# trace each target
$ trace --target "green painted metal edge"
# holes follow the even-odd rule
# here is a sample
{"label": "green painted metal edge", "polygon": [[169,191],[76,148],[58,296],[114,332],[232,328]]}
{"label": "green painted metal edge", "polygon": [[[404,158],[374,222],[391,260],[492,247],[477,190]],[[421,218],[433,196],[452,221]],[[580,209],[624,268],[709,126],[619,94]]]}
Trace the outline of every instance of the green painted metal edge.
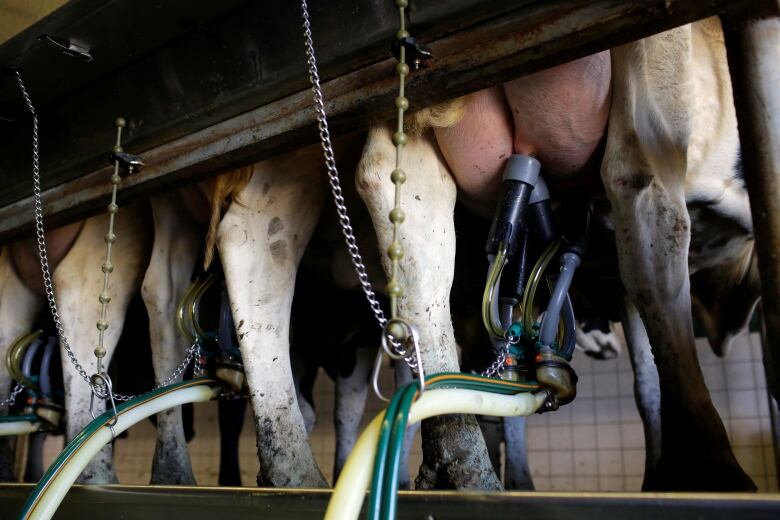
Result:
{"label": "green painted metal edge", "polygon": [[39,422],[40,418],[36,415],[14,415],[10,416],[4,416],[0,417],[0,423],[26,422]]}
{"label": "green painted metal edge", "polygon": [[[19,514],[19,518],[25,518],[37,503],[40,497],[65,464],[83,445],[97,431],[102,427],[107,425],[113,418],[113,410],[108,410],[92,421],[72,439],[49,467],[28,498]],[[208,377],[203,377],[170,385],[153,390],[136,398],[117,406],[117,414],[122,414],[123,412],[143,404],[155,398],[177,390],[194,386],[216,384],[218,380]]]}

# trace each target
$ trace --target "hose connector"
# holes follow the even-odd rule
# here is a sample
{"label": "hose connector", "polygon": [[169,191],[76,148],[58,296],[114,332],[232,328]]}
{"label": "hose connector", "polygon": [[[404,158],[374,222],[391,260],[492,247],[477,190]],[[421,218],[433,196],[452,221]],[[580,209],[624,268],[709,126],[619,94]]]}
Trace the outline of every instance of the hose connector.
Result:
{"label": "hose connector", "polygon": [[576,386],[578,379],[576,374],[569,364],[567,360],[557,354],[552,348],[539,345],[539,349],[536,358],[536,378],[539,384],[551,390],[554,397],[559,405],[563,405],[572,401],[576,396]]}

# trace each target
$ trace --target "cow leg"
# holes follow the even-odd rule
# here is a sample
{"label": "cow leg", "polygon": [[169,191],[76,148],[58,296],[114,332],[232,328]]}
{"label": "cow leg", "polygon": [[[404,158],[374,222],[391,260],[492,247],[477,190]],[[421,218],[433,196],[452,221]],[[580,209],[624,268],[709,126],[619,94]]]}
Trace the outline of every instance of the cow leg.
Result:
{"label": "cow leg", "polygon": [[253,178],[232,204],[220,224],[218,232],[218,245],[225,273],[256,422],[257,444],[261,467],[258,477],[258,485],[300,487],[323,487],[327,484],[316,463],[298,404],[290,363],[289,341],[290,315],[297,268],[304,250],[311,236],[322,207],[325,190],[317,149],[309,149],[255,164]]}
{"label": "cow leg", "polygon": [[28,435],[27,454],[27,458],[23,480],[25,482],[38,482],[43,475],[44,470],[43,461],[43,448],[47,435],[45,432],[36,432]]}
{"label": "cow leg", "polygon": [[313,396],[313,388],[320,367],[309,362],[300,356],[292,353],[291,364],[295,389],[299,407],[303,418],[307,434],[310,435],[316,424],[316,411],[314,407]]}
{"label": "cow leg", "polygon": [[[0,361],[0,401],[7,399],[10,393],[12,380],[5,366],[6,352],[12,341],[22,334],[30,332],[35,318],[40,309],[42,303],[41,298],[28,288],[18,275],[14,267],[10,250],[5,246],[0,253]],[[10,437],[0,437],[0,482],[14,481],[15,477],[13,473],[14,463],[14,450]],[[8,415],[8,407],[0,404],[0,415]]]}
{"label": "cow leg", "polygon": [[690,223],[684,196],[688,144],[691,124],[691,38],[690,27],[684,27],[613,50],[613,100],[602,177],[613,209],[620,273],[630,300],[635,304],[646,327],[659,377],[661,393],[661,453],[657,475],[659,488],[682,490],[723,490],[756,489],[733,456],[724,427],[712,403],[698,363],[692,327],[688,254],[690,239]]}
{"label": "cow leg", "polygon": [[360,423],[363,416],[368,391],[370,374],[377,350],[359,346],[355,348],[354,363],[350,373],[342,375],[342,370],[340,369],[336,378],[335,424],[336,436],[336,452],[334,464],[334,482],[336,481],[355,443],[360,432]]}
{"label": "cow leg", "polygon": [[535,489],[528,462],[526,446],[526,417],[507,417],[502,420],[504,433],[506,461],[505,468],[505,476],[504,480],[506,489],[511,490],[533,491]]}
{"label": "cow leg", "polygon": [[501,476],[502,470],[501,449],[501,445],[504,441],[503,421],[501,417],[481,416],[476,416],[481,431],[486,443],[491,464],[497,476]]}
{"label": "cow leg", "polygon": [[623,295],[621,309],[621,318],[625,334],[631,362],[634,374],[634,393],[637,406],[644,428],[646,458],[643,490],[659,489],[663,484],[656,475],[662,451],[661,400],[658,371],[655,365],[647,332],[638,311],[631,301]]}
{"label": "cow leg", "polygon": [[[154,226],[154,238],[151,257],[142,285],[142,294],[149,317],[150,337],[156,384],[160,384],[169,377],[181,361],[188,346],[175,325],[176,308],[189,285],[199,246],[198,230],[186,215],[185,211],[176,194],[153,196],[151,203]],[[151,484],[173,484],[196,485],[185,439],[181,407],[176,407],[157,414],[157,440],[152,469]]]}
{"label": "cow leg", "polygon": [[[454,269],[455,241],[453,217],[456,192],[454,181],[437,150],[428,138],[410,139],[404,149],[404,163],[407,179],[403,187],[402,203],[406,218],[400,229],[400,239],[405,256],[399,268],[398,279],[405,292],[399,300],[399,314],[418,329],[424,368],[429,373],[460,370],[451,319],[449,299]],[[422,467],[416,483],[419,488],[467,488],[500,489],[501,485],[490,463],[484,439],[473,416],[453,415],[424,421],[422,428],[424,455]],[[370,213],[379,241],[380,251],[386,251],[392,240],[392,228],[387,216],[394,205],[393,188],[389,173],[394,169],[395,153],[389,128],[379,127],[371,130],[356,175],[357,188]],[[384,268],[388,271],[387,255],[383,255]]]}
{"label": "cow leg", "polygon": [[218,484],[224,486],[242,486],[240,467],[239,452],[239,441],[244,422],[247,401],[243,398],[237,399],[222,400],[218,401],[218,414],[220,437],[220,464],[218,480]]}
{"label": "cow leg", "polygon": [[[108,228],[108,216],[103,215],[88,219],[70,251],[54,272],[53,278],[57,292],[57,302],[64,331],[76,356],[88,374],[94,374],[97,368],[94,352],[98,334],[96,324],[100,317],[100,305],[97,300],[103,289],[103,278],[101,270],[105,249],[104,237]],[[130,300],[140,287],[149,252],[148,220],[138,206],[125,208],[118,214],[116,232],[118,237],[113,246],[112,261],[114,268],[108,291],[111,298],[107,316],[108,328],[105,333],[104,344],[106,355],[104,362],[107,367],[119,339]],[[89,409],[91,390],[78,374],[67,356],[63,352],[62,363],[65,391],[66,423],[66,439],[70,442],[92,419]],[[106,445],[87,466],[78,480],[79,483],[117,483],[112,458],[112,445]],[[95,400],[96,415],[105,411],[105,402]]]}

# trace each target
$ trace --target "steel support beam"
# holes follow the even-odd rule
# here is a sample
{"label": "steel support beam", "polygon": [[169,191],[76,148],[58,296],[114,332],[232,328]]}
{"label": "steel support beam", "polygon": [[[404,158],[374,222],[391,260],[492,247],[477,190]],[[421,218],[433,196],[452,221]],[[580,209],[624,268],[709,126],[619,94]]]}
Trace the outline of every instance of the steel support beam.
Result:
{"label": "steel support beam", "polygon": [[[467,493],[431,491],[426,492],[400,491],[399,496],[398,520],[434,518],[457,520],[471,520],[477,518],[573,518],[580,520],[647,520],[661,518],[668,520],[710,520],[726,518],[775,519],[780,511],[780,499],[777,495],[680,493],[550,493],[539,492]],[[277,519],[321,519],[331,494],[330,490],[319,490],[167,486],[89,486],[75,485],[68,493],[54,519],[88,518],[92,520],[148,520],[160,518],[186,518],[190,520],[228,520],[261,517],[266,520]],[[31,489],[30,485],[7,485],[0,485],[0,509],[11,519],[21,507]]]}
{"label": "steel support beam", "polygon": [[732,79],[746,185],[750,199],[758,263],[761,279],[763,314],[766,328],[765,363],[767,363],[769,390],[776,399],[780,398],[780,289],[780,17],[780,5],[774,0],[765,12],[745,12],[750,18],[743,18],[741,12],[723,19],[730,71]]}
{"label": "steel support beam", "polygon": [[[429,42],[437,58],[432,66],[411,76],[407,91],[415,109],[477,90],[496,83],[605,49],[699,19],[757,3],[749,0],[709,0],[703,3],[684,0],[550,0],[533,3],[520,2],[519,7],[469,28],[450,32]],[[298,90],[240,114],[143,151],[140,140],[135,148],[129,143],[127,148],[135,153],[142,152],[149,167],[126,181],[119,195],[123,202],[198,179],[316,141],[315,121],[309,90],[299,90],[303,85],[292,81],[287,87],[298,85]],[[389,119],[394,111],[392,100],[395,94],[394,60],[386,59],[337,76],[323,85],[333,135],[360,130],[373,122]],[[78,176],[44,191],[44,202],[48,225],[54,226],[101,211],[109,197],[108,169],[78,172]],[[32,199],[28,196],[0,207],[0,242],[29,233],[32,221]],[[314,30],[315,43],[320,51],[328,48],[328,39]],[[291,42],[298,38],[298,24],[292,24],[286,33]],[[116,114],[104,114],[110,122]],[[48,153],[45,140],[41,154]],[[122,114],[131,120],[135,114]],[[427,34],[439,34],[429,29]]]}

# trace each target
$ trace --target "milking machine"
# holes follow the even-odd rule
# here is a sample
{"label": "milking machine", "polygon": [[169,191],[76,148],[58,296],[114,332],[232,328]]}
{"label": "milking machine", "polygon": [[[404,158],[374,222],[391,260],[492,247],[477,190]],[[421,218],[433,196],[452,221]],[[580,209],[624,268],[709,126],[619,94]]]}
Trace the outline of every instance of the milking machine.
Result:
{"label": "milking machine", "polygon": [[[395,101],[398,117],[392,140],[396,150],[396,166],[389,176],[395,187],[394,206],[389,215],[394,237],[387,251],[391,263],[387,292],[390,299],[390,320],[385,317],[368,280],[344,204],[319,81],[306,0],[301,0],[305,45],[319,131],[334,202],[353,267],[382,330],[381,345],[373,373],[374,389],[381,399],[377,383],[384,352],[392,359],[404,359],[419,379],[397,390],[383,414],[378,415],[361,435],[342,472],[327,510],[326,519],[357,519],[369,480],[371,488],[368,519],[392,519],[396,513],[397,477],[404,434],[408,424],[441,414],[462,413],[504,416],[518,416],[556,409],[575,398],[577,377],[570,364],[575,342],[575,321],[568,290],[585,249],[591,211],[587,205],[564,221],[564,234],[558,235],[546,185],[540,174],[542,165],[533,157],[516,154],[507,160],[501,195],[486,244],[489,267],[482,308],[483,320],[497,354],[497,359],[481,376],[446,373],[425,375],[415,327],[397,315],[397,301],[403,290],[396,278],[403,253],[399,229],[404,217],[401,206],[401,189],[407,174],[401,168],[403,149],[407,141],[403,121],[409,102],[405,95],[405,81],[410,72],[409,62],[416,68],[432,58],[428,51],[423,52],[404,26],[408,0],[395,0],[401,25],[392,48],[398,61],[399,94]],[[549,287],[550,297],[543,314],[535,314],[538,289],[543,280]],[[560,273],[548,274],[548,266],[559,254]],[[526,280],[529,253],[533,252],[539,257]]]}
{"label": "milking machine", "polygon": [[[540,174],[541,165],[536,159],[522,155],[514,155],[509,158],[504,172],[502,192],[488,237],[486,248],[490,265],[482,305],[483,322],[498,352],[497,364],[492,367],[495,373],[504,379],[518,381],[533,379],[552,391],[552,397],[545,405],[545,409],[553,409],[572,400],[576,394],[576,374],[569,364],[575,347],[575,319],[568,291],[585,250],[590,222],[591,205],[578,203],[564,214],[564,233],[558,238],[546,184]],[[533,319],[538,286],[546,277],[550,291],[549,303],[540,319]],[[526,268],[530,247],[542,251],[526,282]],[[545,274],[556,254],[560,254],[560,272],[555,276]],[[515,312],[520,319],[513,322]]]}
{"label": "milking machine", "polygon": [[200,313],[201,301],[217,279],[216,274],[208,273],[196,278],[189,287],[177,308],[176,320],[179,331],[193,344],[198,344],[199,351],[195,369],[195,375],[211,374],[227,387],[220,398],[241,398],[247,389],[246,380],[240,350],[234,338],[234,326],[228,294],[224,280],[220,280],[218,311],[218,324],[216,330],[207,330],[201,323]]}
{"label": "milking machine", "polygon": [[[7,350],[6,365],[8,372],[16,383],[11,395],[7,400],[9,407],[13,406],[21,395],[23,402],[21,413],[0,418],[0,435],[13,435],[43,431],[60,433],[63,412],[64,392],[58,379],[56,389],[52,379],[52,360],[57,357],[59,344],[56,337],[48,337],[46,341],[41,337],[41,330],[24,334],[15,339]],[[59,365],[54,363],[55,371]]]}

